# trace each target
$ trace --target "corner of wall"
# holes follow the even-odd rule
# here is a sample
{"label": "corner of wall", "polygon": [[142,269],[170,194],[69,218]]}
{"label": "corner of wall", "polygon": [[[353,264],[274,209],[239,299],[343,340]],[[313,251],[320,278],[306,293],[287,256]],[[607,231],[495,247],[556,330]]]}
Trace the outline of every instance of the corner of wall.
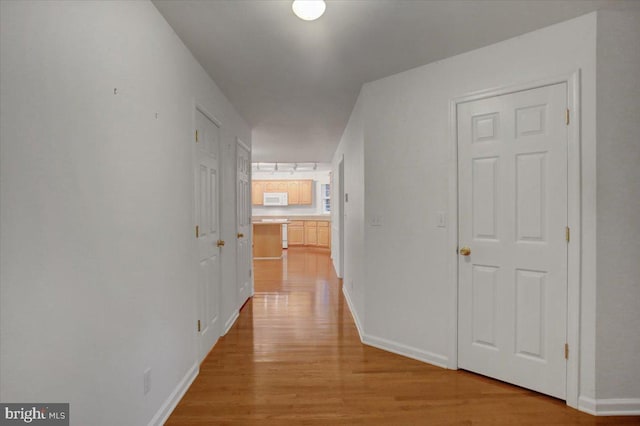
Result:
{"label": "corner of wall", "polygon": [[637,164],[640,159],[640,120],[640,103],[637,98],[640,93],[640,49],[640,2],[633,7],[607,8],[597,12],[597,67],[596,168],[597,172],[596,191],[596,238],[597,256],[596,260],[595,353],[595,391],[593,409],[596,413],[620,413],[626,409],[638,414],[640,397],[640,339],[637,332],[640,327],[640,313],[637,302],[640,298],[640,265],[635,257],[626,254],[640,252],[640,222],[637,217],[640,206],[640,169]]}
{"label": "corner of wall", "polygon": [[580,396],[577,409],[589,414],[597,416],[636,416],[640,415],[640,398],[626,398],[596,399],[584,396]]}
{"label": "corner of wall", "polygon": [[353,318],[360,338],[361,342],[364,342],[364,330],[357,310],[356,310],[351,298],[350,294],[347,288],[343,286],[343,294]]}

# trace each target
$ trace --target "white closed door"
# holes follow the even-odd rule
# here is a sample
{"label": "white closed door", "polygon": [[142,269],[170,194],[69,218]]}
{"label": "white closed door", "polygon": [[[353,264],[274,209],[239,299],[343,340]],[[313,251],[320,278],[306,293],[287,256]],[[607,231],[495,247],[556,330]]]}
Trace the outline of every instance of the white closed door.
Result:
{"label": "white closed door", "polygon": [[200,360],[204,359],[220,336],[220,286],[221,280],[220,249],[218,242],[220,238],[219,221],[220,200],[219,191],[219,167],[218,162],[220,139],[220,130],[218,126],[201,112],[196,110],[196,129],[194,154],[196,233],[198,252],[198,325],[200,340],[199,350]]}
{"label": "white closed door", "polygon": [[251,168],[249,151],[242,143],[238,142],[236,154],[237,162],[237,184],[236,188],[237,228],[237,284],[239,305],[242,306],[252,294],[251,279],[251,268],[252,264],[251,249],[251,214],[250,169]]}
{"label": "white closed door", "polygon": [[459,194],[459,310],[458,367],[563,399],[566,393],[566,365],[565,352],[567,317],[567,91],[566,84],[558,84],[459,104],[457,111]]}

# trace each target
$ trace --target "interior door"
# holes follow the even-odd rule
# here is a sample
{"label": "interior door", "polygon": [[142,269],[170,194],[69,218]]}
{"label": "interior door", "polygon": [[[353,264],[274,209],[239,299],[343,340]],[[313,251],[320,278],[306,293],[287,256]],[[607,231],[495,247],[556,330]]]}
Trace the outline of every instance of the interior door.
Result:
{"label": "interior door", "polygon": [[217,125],[197,109],[196,114],[196,137],[194,153],[195,175],[195,192],[196,232],[198,256],[199,310],[198,314],[199,322],[200,346],[199,350],[200,360],[204,359],[220,336],[220,319],[219,310],[221,273],[220,260],[220,249],[218,242],[220,238],[219,221],[219,169],[218,161],[220,138],[220,130]]}
{"label": "interior door", "polygon": [[250,155],[249,151],[243,144],[238,141],[236,153],[237,161],[236,209],[237,217],[236,219],[237,225],[237,285],[240,307],[252,295],[251,277],[252,258],[251,253],[251,202],[250,179]]}
{"label": "interior door", "polygon": [[459,367],[564,399],[566,392],[566,365],[565,352],[567,313],[567,163],[566,83],[548,86],[460,104],[457,110],[459,194],[459,309],[458,358]]}

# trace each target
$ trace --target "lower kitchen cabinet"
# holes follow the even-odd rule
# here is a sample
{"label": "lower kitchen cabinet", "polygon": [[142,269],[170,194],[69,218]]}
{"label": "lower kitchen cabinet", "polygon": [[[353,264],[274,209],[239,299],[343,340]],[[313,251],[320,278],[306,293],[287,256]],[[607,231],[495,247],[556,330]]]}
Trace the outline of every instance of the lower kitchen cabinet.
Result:
{"label": "lower kitchen cabinet", "polygon": [[330,230],[329,221],[301,220],[292,220],[287,227],[288,237],[288,246],[309,246],[330,248]]}
{"label": "lower kitchen cabinet", "polygon": [[304,221],[291,221],[287,227],[287,240],[289,246],[294,246],[298,245],[299,246],[304,245]]}
{"label": "lower kitchen cabinet", "polygon": [[317,245],[321,247],[330,247],[330,231],[329,222],[321,221],[317,221]]}
{"label": "lower kitchen cabinet", "polygon": [[304,221],[304,237],[305,245],[310,246],[317,246],[317,221]]}

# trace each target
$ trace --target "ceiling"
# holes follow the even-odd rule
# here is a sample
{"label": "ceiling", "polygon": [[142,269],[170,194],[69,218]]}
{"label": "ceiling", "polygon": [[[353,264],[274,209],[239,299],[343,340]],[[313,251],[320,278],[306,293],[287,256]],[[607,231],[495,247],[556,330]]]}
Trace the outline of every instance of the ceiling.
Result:
{"label": "ceiling", "polygon": [[154,4],[197,59],[252,128],[252,161],[291,162],[326,162],[331,160],[363,83],[484,46],[593,11],[605,5],[628,6],[636,0],[429,0],[328,0],[326,12],[318,21],[306,22],[294,17],[289,0],[155,0]]}

